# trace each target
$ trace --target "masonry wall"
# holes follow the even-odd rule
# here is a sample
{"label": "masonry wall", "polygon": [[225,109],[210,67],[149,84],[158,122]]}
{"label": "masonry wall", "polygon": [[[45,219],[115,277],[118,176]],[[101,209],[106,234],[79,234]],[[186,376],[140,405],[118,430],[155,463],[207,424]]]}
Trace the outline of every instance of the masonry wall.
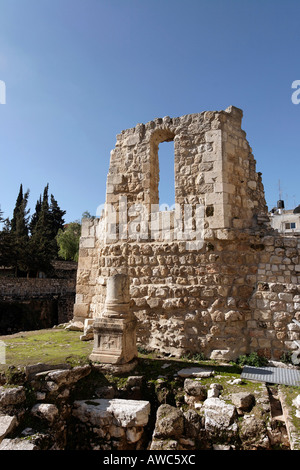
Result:
{"label": "masonry wall", "polygon": [[[225,111],[194,114],[172,119],[168,117],[141,124],[118,135],[115,149],[111,153],[110,168],[107,181],[106,207],[103,218],[83,221],[78,270],[74,318],[78,320],[100,316],[105,298],[107,277],[118,272],[126,273],[130,276],[132,308],[138,319],[138,340],[143,347],[177,355],[187,352],[202,353],[207,357],[232,359],[239,355],[253,351],[278,359],[283,352],[294,351],[297,347],[293,340],[300,338],[294,320],[300,317],[299,298],[300,271],[299,246],[296,238],[284,238],[270,228],[261,175],[256,172],[256,163],[241,125],[242,111],[231,106]],[[176,227],[176,213],[160,213],[159,207],[158,183],[159,179],[158,144],[166,140],[174,140],[175,202],[183,209],[184,204],[199,205],[203,208],[201,238],[196,245],[177,236],[175,230],[167,241],[163,230],[165,218],[170,218],[172,227]],[[150,224],[143,224],[137,204],[147,208],[151,214]],[[160,228],[152,237],[151,222]],[[112,228],[117,237],[108,236]],[[129,210],[123,210],[124,200]],[[115,210],[111,218],[111,206]],[[129,227],[137,229],[130,232]]]}
{"label": "masonry wall", "polygon": [[72,319],[75,299],[75,294],[76,286],[75,279],[52,279],[0,278],[0,334],[3,335],[24,331],[45,328],[50,328],[55,325],[68,322]]}

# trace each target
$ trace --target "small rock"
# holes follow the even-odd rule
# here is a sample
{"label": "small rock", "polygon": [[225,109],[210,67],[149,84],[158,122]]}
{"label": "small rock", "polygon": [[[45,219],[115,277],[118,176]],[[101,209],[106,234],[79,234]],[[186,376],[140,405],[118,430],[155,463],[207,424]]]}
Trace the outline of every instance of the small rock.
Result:
{"label": "small rock", "polygon": [[141,387],[143,384],[143,376],[129,376],[127,380],[126,387],[130,388],[135,387]]}
{"label": "small rock", "polygon": [[189,395],[195,397],[200,401],[204,401],[207,397],[207,389],[205,385],[204,385],[199,381],[187,378],[184,382],[184,391]]}
{"label": "small rock", "polygon": [[210,385],[210,389],[208,390],[207,395],[208,398],[213,397],[219,397],[220,394],[223,387],[222,385],[217,383],[214,383]]}
{"label": "small rock", "polygon": [[248,392],[240,392],[232,394],[231,399],[233,404],[238,408],[244,411],[250,411],[253,406],[255,402],[255,398],[253,394]]}
{"label": "small rock", "polygon": [[232,385],[241,385],[243,382],[243,380],[239,378],[235,379],[233,379],[228,381],[227,383],[231,384]]}
{"label": "small rock", "polygon": [[39,418],[44,419],[50,423],[53,423],[56,417],[58,416],[59,412],[57,407],[53,404],[37,404],[31,409],[31,413],[35,416]]}
{"label": "small rock", "polygon": [[80,321],[71,321],[66,327],[65,329],[71,331],[84,331],[84,324]]}

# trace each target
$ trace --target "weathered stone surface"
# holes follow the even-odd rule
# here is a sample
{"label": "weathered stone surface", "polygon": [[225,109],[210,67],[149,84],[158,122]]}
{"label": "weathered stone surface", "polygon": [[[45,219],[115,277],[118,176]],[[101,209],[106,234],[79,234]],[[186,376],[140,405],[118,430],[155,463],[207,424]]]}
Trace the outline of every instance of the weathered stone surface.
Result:
{"label": "weathered stone surface", "polygon": [[0,387],[0,407],[3,407],[13,405],[19,405],[25,401],[26,397],[25,390],[23,386],[20,386],[16,387]]}
{"label": "weathered stone surface", "polygon": [[85,401],[83,400],[74,402],[74,406],[73,415],[84,422],[89,422],[96,426],[100,426],[103,422],[104,425],[114,423],[121,427],[135,427],[144,426],[147,424],[150,411],[150,403],[147,401],[140,401],[120,399],[94,399]]}
{"label": "weathered stone surface", "polygon": [[245,411],[250,411],[251,409],[255,403],[255,398],[253,394],[248,392],[240,392],[232,394],[231,399],[232,403],[238,408]]}
{"label": "weathered stone surface", "polygon": [[[235,360],[239,356],[253,351],[278,361],[284,351],[294,353],[300,333],[291,322],[295,319],[299,321],[300,267],[299,253],[300,243],[295,236],[284,236],[271,229],[261,175],[256,170],[256,163],[245,133],[241,127],[242,110],[231,106],[222,111],[197,113],[179,117],[154,120],[123,131],[118,135],[115,149],[111,152],[110,165],[107,181],[106,208],[101,219],[83,220],[77,283],[77,294],[73,320],[99,319],[104,311],[109,277],[116,274],[127,274],[130,279],[130,310],[137,318],[137,342],[145,348],[177,356],[200,353],[208,358],[225,361]],[[160,143],[174,140],[175,210],[161,211],[158,191],[159,177],[159,162],[158,153]],[[182,210],[191,207],[191,212],[200,216],[190,224],[197,234],[184,230]]]}
{"label": "weathered stone surface", "polygon": [[91,372],[91,368],[88,364],[83,366],[77,366],[69,370],[57,370],[49,372],[47,375],[50,380],[54,382],[59,386],[67,384],[67,385],[71,385],[84,377],[86,377]]}
{"label": "weathered stone surface", "polygon": [[77,424],[77,428],[84,434],[89,433],[92,444],[87,442],[83,442],[79,444],[80,448],[97,448],[105,450],[110,449],[125,450],[127,449],[138,448],[143,437],[144,429],[148,422],[150,411],[150,403],[147,401],[120,399],[94,399],[90,400],[82,400],[74,402],[72,414]]}
{"label": "weathered stone surface", "polygon": [[270,448],[270,442],[269,435],[267,430],[265,421],[264,420],[254,416],[249,415],[245,416],[240,425],[239,435],[242,441],[244,451],[245,450],[266,450]]}
{"label": "weathered stone surface", "polygon": [[40,450],[38,446],[34,442],[30,442],[30,441],[18,438],[19,439],[4,439],[0,444],[0,451],[8,450],[9,451],[21,451],[36,450]]}
{"label": "weathered stone surface", "polygon": [[207,387],[200,382],[199,380],[195,379],[191,379],[187,378],[184,382],[184,390],[186,394],[194,397],[198,400],[200,401],[204,401],[207,397]]}
{"label": "weathered stone surface", "polygon": [[[153,439],[158,441],[166,439],[179,439],[183,433],[184,427],[184,417],[182,411],[170,405],[165,404],[160,406],[157,411],[156,421],[155,428],[153,435]],[[150,448],[154,449],[153,447]]]}
{"label": "weathered stone surface", "polygon": [[222,400],[218,398],[209,398],[205,400],[203,405],[205,418],[205,427],[206,431],[213,433],[218,433],[222,434],[229,436],[233,433],[237,433],[238,429],[237,420],[237,411],[235,406],[226,403]]}
{"label": "weathered stone surface", "polygon": [[59,415],[59,411],[57,407],[53,404],[46,404],[44,403],[40,404],[35,404],[31,410],[31,414],[34,416],[45,420],[52,424]]}
{"label": "weathered stone surface", "polygon": [[17,425],[18,423],[17,418],[14,416],[4,415],[0,415],[0,442],[11,432],[12,432]]}
{"label": "weathered stone surface", "polygon": [[199,438],[201,435],[201,433],[204,429],[204,418],[198,414],[195,410],[191,409],[190,409],[184,413],[184,424],[185,434],[187,437],[194,438]]}
{"label": "weathered stone surface", "polygon": [[219,397],[220,394],[223,388],[222,384],[214,383],[212,385],[211,383],[209,390],[207,392],[207,397],[210,398],[215,397]]}
{"label": "weathered stone surface", "polygon": [[299,418],[300,418],[300,394],[293,400],[293,404],[296,408],[296,417]]}

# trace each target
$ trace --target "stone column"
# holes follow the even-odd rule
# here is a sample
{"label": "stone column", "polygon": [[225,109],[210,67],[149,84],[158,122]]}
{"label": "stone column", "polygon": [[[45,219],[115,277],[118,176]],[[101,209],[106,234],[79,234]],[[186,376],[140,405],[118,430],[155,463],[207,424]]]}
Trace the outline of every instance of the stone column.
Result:
{"label": "stone column", "polygon": [[130,311],[129,280],[127,275],[121,274],[117,274],[107,279],[107,291],[104,309],[101,317],[95,319],[93,327],[94,329],[94,347],[90,357],[91,361],[107,364],[112,364],[121,365],[130,363],[137,358],[136,337],[136,318]]}

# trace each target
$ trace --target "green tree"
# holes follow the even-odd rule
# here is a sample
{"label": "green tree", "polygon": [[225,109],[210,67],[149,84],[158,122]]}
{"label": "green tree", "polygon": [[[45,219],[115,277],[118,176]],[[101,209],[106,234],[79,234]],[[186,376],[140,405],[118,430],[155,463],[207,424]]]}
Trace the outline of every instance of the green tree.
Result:
{"label": "green tree", "polygon": [[6,242],[10,248],[9,252],[7,254],[7,263],[9,259],[12,265],[15,269],[15,275],[18,276],[20,270],[27,272],[27,246],[29,238],[28,230],[29,218],[29,214],[30,210],[27,207],[29,195],[29,189],[23,194],[23,187],[21,183],[13,214],[13,217],[10,223],[6,226],[10,228],[10,237],[6,233],[5,238]]}
{"label": "green tree", "polygon": [[28,200],[29,196],[29,191],[28,189],[24,195],[23,192],[23,188],[21,183],[20,187],[19,192],[13,214],[13,217],[11,221],[11,231],[15,233],[19,239],[23,237],[28,238],[28,232],[29,214],[30,210],[27,209]]}
{"label": "green tree", "polygon": [[42,201],[41,194],[39,200],[37,200],[35,208],[35,211],[31,218],[29,225],[29,229],[31,234],[32,234],[36,226],[41,210],[42,205]]}
{"label": "green tree", "polygon": [[17,269],[17,265],[16,261],[18,257],[17,248],[15,242],[15,238],[14,234],[10,231],[10,223],[9,219],[5,219],[1,218],[1,222],[4,222],[4,226],[0,232],[0,266],[15,267],[15,271]]}
{"label": "green tree", "polygon": [[52,231],[52,235],[53,239],[55,239],[57,234],[60,229],[63,229],[65,221],[64,220],[64,216],[66,213],[66,211],[61,210],[56,200],[52,194],[51,193],[50,199],[51,203],[49,208],[50,212],[51,227]]}
{"label": "green tree", "polygon": [[48,183],[44,189],[42,200],[40,199],[41,203],[37,202],[34,222],[32,225],[32,230],[31,237],[28,244],[27,251],[30,269],[35,272],[42,271],[47,273],[51,268],[51,261],[57,257],[57,247],[55,237],[53,236],[52,219],[49,206],[48,195],[49,186]]}
{"label": "green tree", "polygon": [[81,232],[81,227],[80,223],[76,221],[77,222],[68,223],[64,229],[59,229],[56,239],[58,244],[59,250],[59,256],[66,260],[78,261],[79,245],[80,236]]}

